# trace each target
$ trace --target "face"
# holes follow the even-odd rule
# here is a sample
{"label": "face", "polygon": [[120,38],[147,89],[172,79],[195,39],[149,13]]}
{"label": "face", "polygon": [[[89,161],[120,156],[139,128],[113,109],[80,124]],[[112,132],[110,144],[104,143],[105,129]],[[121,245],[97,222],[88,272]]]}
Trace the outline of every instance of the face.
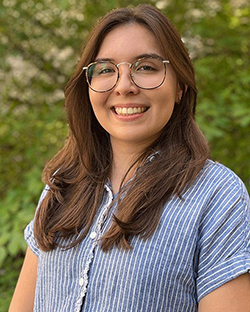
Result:
{"label": "face", "polygon": [[[172,114],[174,108],[175,102],[178,102],[179,93],[177,79],[171,67],[171,65],[167,64],[166,77],[164,82],[160,87],[150,90],[141,89],[134,84],[130,77],[130,69],[127,63],[119,66],[120,76],[117,85],[110,91],[103,93],[98,93],[90,89],[89,90],[90,101],[95,115],[100,124],[110,135],[112,147],[118,143],[140,146],[146,146],[152,143],[160,134],[165,125],[167,124]],[[119,26],[106,35],[102,43],[96,59],[110,59],[115,64],[119,64],[123,62],[133,63],[139,56],[146,54],[155,54],[161,57],[165,60],[163,52],[156,38],[151,31],[139,24],[134,24],[136,23]]]}

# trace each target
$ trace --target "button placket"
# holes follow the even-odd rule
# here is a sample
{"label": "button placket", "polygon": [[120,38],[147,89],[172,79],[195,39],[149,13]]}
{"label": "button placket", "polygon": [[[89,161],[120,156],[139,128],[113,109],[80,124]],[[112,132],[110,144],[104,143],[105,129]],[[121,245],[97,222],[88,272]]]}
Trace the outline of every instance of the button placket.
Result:
{"label": "button placket", "polygon": [[94,255],[94,251],[96,247],[98,244],[98,240],[100,236],[101,232],[101,229],[106,217],[108,212],[108,208],[109,208],[113,199],[113,195],[111,190],[108,186],[104,185],[108,193],[108,201],[104,207],[103,206],[102,212],[97,222],[97,226],[96,229],[91,232],[89,236],[92,240],[92,246],[87,259],[82,275],[79,280],[79,285],[81,289],[79,298],[78,299],[76,303],[75,310],[75,312],[80,312],[84,296],[86,295],[88,283],[88,274]]}

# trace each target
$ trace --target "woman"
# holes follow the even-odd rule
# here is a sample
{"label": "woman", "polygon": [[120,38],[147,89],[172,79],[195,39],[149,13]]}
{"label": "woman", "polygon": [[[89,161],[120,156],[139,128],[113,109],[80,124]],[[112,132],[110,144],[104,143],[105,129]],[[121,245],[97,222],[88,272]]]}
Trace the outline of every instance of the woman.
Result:
{"label": "woman", "polygon": [[70,129],[69,137],[64,147],[45,168],[44,179],[47,185],[41,197],[35,218],[24,231],[29,247],[9,311],[84,311],[183,312],[250,311],[250,226],[249,199],[243,184],[235,174],[223,166],[208,159],[209,151],[206,141],[195,123],[196,90],[193,67],[179,35],[171,24],[158,10],[146,4],[133,8],[118,9],[107,14],[94,29],[73,76],[66,87],[66,107]]}

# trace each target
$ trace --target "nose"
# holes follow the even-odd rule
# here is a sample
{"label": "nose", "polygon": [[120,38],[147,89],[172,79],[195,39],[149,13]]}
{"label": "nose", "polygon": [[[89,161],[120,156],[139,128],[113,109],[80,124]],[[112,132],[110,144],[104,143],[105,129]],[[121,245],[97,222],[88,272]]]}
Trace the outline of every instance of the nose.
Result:
{"label": "nose", "polygon": [[124,62],[117,65],[119,69],[119,78],[115,87],[115,92],[118,94],[125,95],[130,93],[137,94],[139,90],[139,89],[134,83],[131,78],[131,72],[130,68],[129,63]]}

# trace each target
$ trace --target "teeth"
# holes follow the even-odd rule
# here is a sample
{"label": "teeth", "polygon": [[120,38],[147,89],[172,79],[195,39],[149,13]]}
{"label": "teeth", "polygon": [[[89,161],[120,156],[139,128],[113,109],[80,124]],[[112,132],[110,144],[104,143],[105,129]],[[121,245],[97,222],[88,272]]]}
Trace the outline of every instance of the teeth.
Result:
{"label": "teeth", "polygon": [[130,115],[144,113],[142,112],[146,111],[146,108],[144,107],[127,107],[129,108],[125,107],[114,107],[114,109],[116,113],[116,114],[121,115]]}

